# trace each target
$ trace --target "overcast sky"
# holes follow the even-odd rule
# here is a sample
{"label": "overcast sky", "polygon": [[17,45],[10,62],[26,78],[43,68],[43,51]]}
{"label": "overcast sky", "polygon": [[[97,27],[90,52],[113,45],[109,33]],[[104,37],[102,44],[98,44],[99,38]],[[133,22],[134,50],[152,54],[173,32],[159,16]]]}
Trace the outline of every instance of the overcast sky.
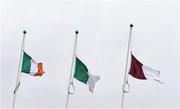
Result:
{"label": "overcast sky", "polygon": [[178,36],[178,12],[178,5],[176,0],[168,1],[155,0],[141,1],[143,0],[117,1],[89,0],[85,2],[80,0],[62,0],[58,2],[57,0],[48,0],[44,1],[29,0],[25,1],[21,0],[16,0],[10,1],[2,2],[2,14],[1,59],[1,107],[11,107],[13,98],[13,91],[15,86],[18,64],[22,38],[22,30],[27,29],[27,34],[25,46],[25,51],[38,62],[43,62],[43,66],[46,73],[41,77],[33,77],[26,74],[22,74],[21,79],[21,84],[17,96],[16,107],[47,108],[59,107],[63,108],[65,105],[72,55],[74,40],[74,31],[79,30],[78,48],[77,52],[78,56],[86,65],[91,73],[95,75],[99,75],[102,78],[97,83],[93,94],[89,92],[88,87],[84,84],[76,80],[74,81],[75,89],[75,94],[70,97],[69,107],[97,107],[95,108],[105,107],[109,108],[116,107],[120,107],[122,92],[121,88],[123,83],[125,65],[127,48],[129,31],[129,24],[133,22],[134,26],[132,35],[133,41],[132,47],[134,55],[144,64],[153,68],[161,71],[161,78],[166,84],[162,85],[155,81],[143,81],[135,79],[130,76],[129,81],[131,88],[131,92],[125,95],[125,102],[124,106],[130,108],[136,107],[149,108],[154,107],[159,108],[163,108],[167,107],[172,108],[180,107],[180,58],[177,56],[180,55],[180,36]]}

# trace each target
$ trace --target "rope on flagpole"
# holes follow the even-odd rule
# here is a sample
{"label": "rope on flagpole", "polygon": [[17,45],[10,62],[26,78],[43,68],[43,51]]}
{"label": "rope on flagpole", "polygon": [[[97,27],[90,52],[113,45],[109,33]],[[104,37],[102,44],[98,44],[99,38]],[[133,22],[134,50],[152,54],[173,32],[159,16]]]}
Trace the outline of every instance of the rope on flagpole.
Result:
{"label": "rope on flagpole", "polygon": [[[125,70],[124,81],[122,89],[122,96],[121,105],[121,109],[123,109],[124,105],[124,99],[125,93],[128,93],[130,89],[130,87],[127,80],[128,76],[127,77],[128,73],[128,63],[130,50],[131,38],[133,24],[130,24],[130,31],[129,36],[128,47],[127,52],[126,65]],[[125,90],[125,89],[126,83],[128,87],[128,91]]]}
{"label": "rope on flagpole", "polygon": [[[73,70],[75,62],[76,54],[77,45],[78,33],[80,32],[76,31],[75,32],[75,39],[73,53],[72,61],[71,66],[71,70],[70,74],[68,87],[67,92],[66,105],[65,104],[66,108],[67,109],[68,108],[70,93],[71,95],[74,94],[75,90],[73,83],[73,73],[74,71]],[[71,85],[73,88],[73,92],[70,91]]]}
{"label": "rope on flagpole", "polygon": [[19,63],[17,75],[16,84],[14,92],[14,96],[13,100],[12,109],[14,109],[16,101],[17,92],[20,85],[21,71],[22,59],[23,53],[25,42],[26,33],[27,33],[25,29],[23,32],[23,38],[21,47],[21,51],[19,61]]}

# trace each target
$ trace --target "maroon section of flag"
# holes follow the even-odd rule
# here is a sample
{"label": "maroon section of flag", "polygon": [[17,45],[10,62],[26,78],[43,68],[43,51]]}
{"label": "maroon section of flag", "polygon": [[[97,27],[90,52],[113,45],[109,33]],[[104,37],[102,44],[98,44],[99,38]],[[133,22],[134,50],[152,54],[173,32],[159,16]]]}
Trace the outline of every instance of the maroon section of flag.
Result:
{"label": "maroon section of flag", "polygon": [[142,67],[144,65],[140,62],[131,54],[131,65],[130,69],[129,74],[135,78],[140,79],[146,79],[145,75],[144,75]]}

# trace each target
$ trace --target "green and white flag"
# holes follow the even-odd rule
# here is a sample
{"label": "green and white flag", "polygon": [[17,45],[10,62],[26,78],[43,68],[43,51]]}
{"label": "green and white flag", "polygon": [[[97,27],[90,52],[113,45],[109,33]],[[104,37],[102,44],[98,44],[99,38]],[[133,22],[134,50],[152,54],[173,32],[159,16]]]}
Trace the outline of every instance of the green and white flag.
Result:
{"label": "green and white flag", "polygon": [[88,85],[89,87],[90,92],[92,92],[92,94],[95,86],[95,83],[101,78],[99,76],[95,76],[90,74],[87,67],[85,65],[81,60],[76,57],[76,62],[75,69],[74,78],[75,78],[81,82]]}

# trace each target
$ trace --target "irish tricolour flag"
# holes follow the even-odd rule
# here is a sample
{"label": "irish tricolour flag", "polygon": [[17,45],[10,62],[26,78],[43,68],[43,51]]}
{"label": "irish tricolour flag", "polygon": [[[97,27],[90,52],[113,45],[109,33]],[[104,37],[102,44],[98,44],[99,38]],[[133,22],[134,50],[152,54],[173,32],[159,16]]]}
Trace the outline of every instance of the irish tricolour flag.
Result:
{"label": "irish tricolour flag", "polygon": [[23,54],[23,58],[21,71],[24,73],[29,74],[33,76],[42,76],[44,72],[43,69],[42,63],[36,63],[29,55],[24,52]]}
{"label": "irish tricolour flag", "polygon": [[90,92],[93,92],[95,85],[95,83],[101,78],[99,76],[95,76],[90,74],[87,67],[85,65],[81,60],[76,57],[76,62],[75,69],[74,78],[75,78],[81,82],[88,85],[89,87]]}
{"label": "irish tricolour flag", "polygon": [[143,80],[152,79],[150,80],[155,80],[161,83],[163,83],[160,79],[160,71],[156,70],[153,69],[145,65],[144,65],[139,61],[131,54],[131,65],[130,69],[129,74],[135,78]]}

